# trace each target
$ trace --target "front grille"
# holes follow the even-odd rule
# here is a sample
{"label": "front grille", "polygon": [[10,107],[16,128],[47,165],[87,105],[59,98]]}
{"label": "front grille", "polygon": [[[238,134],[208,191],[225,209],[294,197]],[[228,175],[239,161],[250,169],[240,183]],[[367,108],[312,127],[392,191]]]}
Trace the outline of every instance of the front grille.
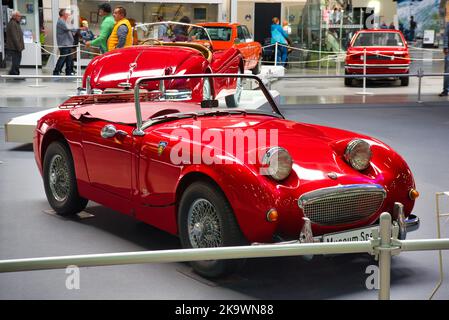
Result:
{"label": "front grille", "polygon": [[313,223],[321,225],[335,225],[351,223],[367,218],[376,213],[382,205],[385,198],[385,191],[380,185],[348,185],[321,189],[304,194],[299,198],[298,203],[303,210],[305,216],[310,219]]}

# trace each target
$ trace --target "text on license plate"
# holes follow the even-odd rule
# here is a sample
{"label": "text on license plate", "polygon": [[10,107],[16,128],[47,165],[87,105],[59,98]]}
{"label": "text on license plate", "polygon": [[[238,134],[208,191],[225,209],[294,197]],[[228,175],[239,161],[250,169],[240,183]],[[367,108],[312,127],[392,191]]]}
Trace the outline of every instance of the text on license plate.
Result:
{"label": "text on license plate", "polygon": [[328,234],[323,235],[322,241],[325,242],[332,242],[353,241],[364,241],[369,240],[370,237],[372,237],[372,230],[377,228],[375,227],[377,226],[370,226],[370,227],[358,229],[351,230],[343,232]]}

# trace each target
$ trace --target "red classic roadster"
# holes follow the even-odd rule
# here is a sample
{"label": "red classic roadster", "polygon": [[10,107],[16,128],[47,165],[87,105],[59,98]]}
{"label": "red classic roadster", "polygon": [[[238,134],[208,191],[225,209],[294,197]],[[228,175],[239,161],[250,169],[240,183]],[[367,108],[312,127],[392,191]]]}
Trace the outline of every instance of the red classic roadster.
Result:
{"label": "red classic roadster", "polygon": [[[411,213],[418,194],[411,171],[402,157],[381,141],[361,134],[323,126],[294,122],[284,118],[271,95],[256,75],[208,75],[204,74],[136,79],[134,93],[87,95],[72,97],[61,105],[60,109],[39,119],[34,138],[35,159],[43,178],[47,198],[52,208],[60,215],[76,214],[85,208],[89,199],[178,236],[184,248],[216,247],[258,243],[279,243],[296,240],[300,242],[357,240],[367,240],[373,227],[382,212],[389,211],[400,228],[400,238],[405,238],[406,232],[418,227],[419,219]],[[224,97],[231,92],[224,88],[210,101],[191,94],[194,89],[188,85],[199,79],[214,81],[225,81],[243,84],[251,80],[253,90],[244,90],[240,108],[227,108]],[[204,276],[217,277],[232,272],[242,264],[242,259],[192,262],[194,270]],[[166,89],[172,81],[177,81],[178,95]]]}
{"label": "red classic roadster", "polygon": [[[237,48],[229,48],[225,50],[214,50],[212,41],[206,29],[202,26],[169,21],[162,23],[152,23],[137,25],[136,28],[139,45],[110,51],[93,59],[87,67],[83,76],[82,88],[78,90],[78,94],[103,93],[114,93],[129,90],[133,88],[136,80],[141,77],[172,75],[216,73],[228,73],[232,74],[244,72],[244,64],[242,55]],[[198,79],[198,87],[193,94],[202,94],[205,99],[209,99],[224,86],[229,84],[221,81],[203,81]],[[226,102],[231,107],[238,106],[240,96],[237,94],[226,97]],[[179,29],[180,34],[185,33],[184,37],[174,35],[170,37],[167,31],[159,32],[162,25],[166,28]],[[194,33],[197,29],[204,37],[200,40],[188,36],[189,32]],[[174,86],[167,89],[176,89]]]}

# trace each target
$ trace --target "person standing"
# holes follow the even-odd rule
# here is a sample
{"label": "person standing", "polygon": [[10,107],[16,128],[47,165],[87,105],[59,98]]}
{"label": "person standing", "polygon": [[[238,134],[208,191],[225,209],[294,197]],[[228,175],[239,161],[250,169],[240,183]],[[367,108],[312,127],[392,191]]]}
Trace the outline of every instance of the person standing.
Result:
{"label": "person standing", "polygon": [[[447,22],[444,34],[443,41],[443,50],[445,58],[444,61],[444,73],[449,73],[449,22]],[[448,96],[449,88],[449,75],[445,75],[447,76],[444,76],[443,87],[443,91],[438,95],[441,96]]]}
{"label": "person standing", "polygon": [[[173,33],[175,37],[174,41],[178,41],[182,42],[183,41],[188,41],[188,36],[189,26],[187,25],[182,25],[176,24],[173,29]],[[183,16],[179,21],[180,23],[189,24],[192,22],[188,16]]]}
{"label": "person standing", "polygon": [[277,46],[278,50],[277,55],[277,63],[279,63],[279,65],[284,66],[287,59],[287,53],[288,53],[286,45],[288,44],[287,37],[288,39],[288,35],[279,24],[280,20],[276,17],[275,16],[272,20],[271,31],[271,44],[277,44],[275,43],[282,44]]}
{"label": "person standing", "polygon": [[99,5],[98,15],[102,17],[102,21],[100,27],[100,35],[95,39],[91,41],[86,42],[86,47],[94,46],[100,48],[101,53],[104,53],[108,51],[107,41],[114,27],[115,23],[114,18],[112,14],[112,9],[109,3],[104,3]]}
{"label": "person standing", "polygon": [[115,19],[115,24],[110,36],[109,37],[107,43],[108,51],[116,49],[125,47],[132,46],[133,42],[132,28],[130,23],[126,16],[126,8],[119,6],[114,9],[113,13],[114,21]]}
{"label": "person standing", "polygon": [[[12,65],[8,75],[20,75],[20,67],[22,56],[22,52],[24,48],[23,32],[20,26],[21,15],[19,11],[13,11],[12,16],[7,26],[6,31],[6,39],[5,48],[7,52],[12,58]],[[17,78],[17,80],[26,80],[21,78]]]}
{"label": "person standing", "polygon": [[414,16],[411,16],[410,19],[410,27],[409,25],[410,30],[409,37],[409,41],[414,41],[415,39],[415,31],[417,27],[417,24],[415,20],[414,22]]}
{"label": "person standing", "polygon": [[163,16],[159,15],[157,18],[157,22],[161,22],[161,24],[159,25],[158,26],[158,39],[163,40],[167,38],[168,36],[168,28],[167,24],[163,23],[162,23],[164,21]]}
{"label": "person standing", "polygon": [[69,28],[68,23],[70,15],[69,11],[65,9],[61,9],[59,12],[59,18],[57,22],[56,29],[57,43],[59,48],[60,56],[57,61],[55,68],[53,71],[53,75],[60,75],[65,63],[65,75],[74,75],[73,67],[73,62],[72,51],[74,42],[74,38],[73,33],[77,32],[79,29]]}

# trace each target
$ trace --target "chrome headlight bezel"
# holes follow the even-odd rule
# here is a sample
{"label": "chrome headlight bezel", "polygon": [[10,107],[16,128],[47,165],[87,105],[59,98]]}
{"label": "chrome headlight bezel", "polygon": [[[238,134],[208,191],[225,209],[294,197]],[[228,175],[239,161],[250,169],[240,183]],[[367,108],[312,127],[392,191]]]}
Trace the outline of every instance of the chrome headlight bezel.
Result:
{"label": "chrome headlight bezel", "polygon": [[267,150],[263,157],[262,162],[263,167],[264,171],[261,174],[268,175],[272,178],[277,181],[281,181],[286,179],[290,174],[292,169],[293,161],[288,151],[281,147],[271,147],[271,148]]}
{"label": "chrome headlight bezel", "polygon": [[350,141],[347,146],[344,155],[345,160],[351,165],[351,167],[359,171],[362,171],[366,169],[370,166],[370,162],[372,157],[371,145],[367,141],[363,139],[355,139]]}

